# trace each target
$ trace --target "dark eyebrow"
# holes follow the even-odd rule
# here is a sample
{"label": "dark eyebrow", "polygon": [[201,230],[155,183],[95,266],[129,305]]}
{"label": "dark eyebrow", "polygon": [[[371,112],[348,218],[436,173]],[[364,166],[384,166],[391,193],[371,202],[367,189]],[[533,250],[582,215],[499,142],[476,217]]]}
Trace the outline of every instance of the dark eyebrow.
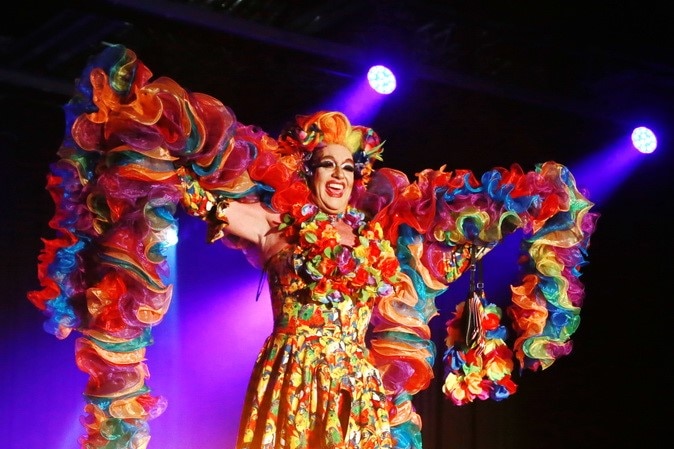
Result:
{"label": "dark eyebrow", "polygon": [[[330,160],[336,163],[337,163],[337,160],[331,155],[326,155],[318,158],[317,162],[320,163],[325,160]],[[349,157],[349,158],[343,161],[342,164],[347,163],[355,164],[355,162],[353,158]]]}

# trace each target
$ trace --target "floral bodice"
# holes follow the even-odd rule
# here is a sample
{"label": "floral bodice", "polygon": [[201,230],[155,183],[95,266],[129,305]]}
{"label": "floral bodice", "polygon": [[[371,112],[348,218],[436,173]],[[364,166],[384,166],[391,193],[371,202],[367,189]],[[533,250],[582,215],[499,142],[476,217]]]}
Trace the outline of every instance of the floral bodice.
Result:
{"label": "floral bodice", "polygon": [[[366,222],[364,214],[356,209],[350,208],[342,216],[331,216],[322,212],[313,203],[295,207],[283,217],[279,228],[291,244],[271,259],[268,268],[276,330],[296,332],[298,325],[314,328],[319,327],[352,327],[358,333],[365,332],[376,298],[393,294],[395,285],[398,281],[400,267],[389,241],[384,239],[381,228],[378,224],[371,225]],[[341,243],[341,237],[334,224],[335,220],[342,220],[354,229],[356,240],[353,247]]]}
{"label": "floral bodice", "polygon": [[[294,246],[292,257],[293,268],[297,276],[297,290],[304,290],[308,296],[306,299],[326,304],[333,304],[348,300],[369,304],[378,296],[385,296],[393,293],[393,286],[398,281],[399,265],[390,242],[383,238],[383,232],[380,225],[367,223],[363,212],[351,207],[341,216],[331,216],[320,211],[316,205],[307,204],[292,209],[290,213],[284,215],[279,227]],[[352,227],[357,237],[354,247],[341,244],[341,236],[333,224],[336,219],[341,219]]]}

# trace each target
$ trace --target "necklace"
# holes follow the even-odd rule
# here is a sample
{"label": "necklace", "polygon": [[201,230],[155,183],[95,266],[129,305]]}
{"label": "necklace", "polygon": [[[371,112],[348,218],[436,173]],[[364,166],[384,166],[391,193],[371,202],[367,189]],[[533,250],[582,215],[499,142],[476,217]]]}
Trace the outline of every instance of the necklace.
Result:
{"label": "necklace", "polygon": [[[337,214],[328,215],[328,220],[333,224],[339,221],[342,221],[347,224],[355,231],[356,231],[366,223],[365,214],[361,211],[353,207],[348,206],[345,212]],[[318,211],[316,218],[318,221],[322,218],[318,216],[322,213]]]}
{"label": "necklace", "polygon": [[375,297],[391,294],[398,277],[400,267],[389,241],[383,238],[383,231],[378,223],[368,223],[363,212],[350,206],[340,218],[353,229],[357,237],[354,247],[342,245],[340,234],[332,223],[339,217],[322,211],[312,203],[294,207],[282,217],[280,229],[288,240],[295,245],[292,257],[293,269],[302,281],[312,300],[326,304],[338,303],[348,299],[365,303],[373,301]]}

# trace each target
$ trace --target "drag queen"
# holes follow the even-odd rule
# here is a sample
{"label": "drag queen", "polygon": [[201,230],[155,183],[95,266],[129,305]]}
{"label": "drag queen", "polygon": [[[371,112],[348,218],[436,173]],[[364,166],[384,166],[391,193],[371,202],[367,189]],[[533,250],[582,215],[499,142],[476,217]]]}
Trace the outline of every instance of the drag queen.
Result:
{"label": "drag queen", "polygon": [[[47,315],[46,328],[61,339],[77,331],[76,362],[88,376],[82,448],[147,448],[151,435],[148,422],[162,413],[168,401],[150,391],[145,354],[154,325],[159,325],[170,305],[172,286],[166,283],[168,231],[176,231],[178,208],[208,223],[208,239],[244,251],[249,260],[267,274],[275,323],[258,356],[247,391],[237,443],[238,449],[352,449],[421,448],[421,420],[411,401],[432,379],[436,353],[428,323],[437,313],[435,298],[467,270],[472,278],[470,292],[446,324],[443,394],[458,406],[477,400],[503,400],[516,391],[512,369],[542,370],[571,350],[570,337],[577,328],[584,289],[579,278],[597,215],[565,166],[549,160],[527,172],[515,165],[491,170],[478,177],[468,170],[425,169],[412,180],[398,170],[375,166],[382,161],[383,144],[374,129],[354,124],[341,112],[324,111],[296,116],[277,138],[237,120],[233,112],[214,97],[188,91],[170,78],[156,78],[130,49],[113,44],[91,59],[78,82],[77,95],[67,104],[66,136],[49,173],[47,186],[57,207],[50,224],[57,236],[47,239],[39,259],[41,290],[29,292],[29,299]],[[479,282],[473,279],[491,249],[515,230],[522,230],[522,282],[511,287],[510,330],[502,322],[503,310],[487,300]]]}

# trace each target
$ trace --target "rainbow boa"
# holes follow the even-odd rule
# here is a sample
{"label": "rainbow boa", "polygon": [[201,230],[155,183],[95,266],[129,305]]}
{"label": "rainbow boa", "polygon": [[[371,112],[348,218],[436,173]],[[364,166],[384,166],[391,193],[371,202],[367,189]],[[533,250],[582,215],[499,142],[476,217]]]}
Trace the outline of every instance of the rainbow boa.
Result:
{"label": "rainbow boa", "polygon": [[[296,180],[283,167],[275,140],[256,128],[238,123],[231,110],[209,95],[189,92],[167,77],[151,80],[152,74],[132,51],[113,44],[91,60],[78,81],[77,93],[66,106],[66,133],[56,161],[49,170],[47,187],[57,207],[50,224],[58,236],[44,241],[38,269],[42,290],[30,292],[27,298],[46,314],[45,330],[64,339],[74,330],[80,332],[76,347],[77,364],[90,378],[85,391],[84,448],[146,448],[150,439],[148,421],[160,415],[166,407],[165,398],[153,396],[146,384],[145,348],[152,343],[151,329],[165,317],[171,298],[166,257],[167,232],[178,227],[175,214],[182,194],[180,173],[187,170],[216,198],[270,201],[276,191],[291,190]],[[375,172],[366,192],[359,192],[358,206],[380,223],[394,246],[404,275],[395,297],[378,305],[373,318],[372,357],[382,372],[390,396],[391,418],[397,448],[421,448],[421,421],[412,404],[413,395],[429,386],[436,352],[428,324],[437,313],[434,299],[469,267],[472,244],[481,248],[480,257],[516,228],[525,232],[523,265],[527,272],[520,285],[512,287],[512,303],[508,309],[516,336],[512,349],[522,369],[545,368],[572,349],[569,338],[578,326],[583,287],[578,280],[597,215],[589,212],[592,205],[577,189],[572,174],[560,164],[547,162],[526,173],[518,165],[488,171],[478,181],[470,171],[425,170],[411,183],[403,173],[384,168]],[[515,391],[510,375],[514,364],[500,323],[501,311],[482,297],[479,318],[485,332],[479,352],[465,344],[456,331],[464,305],[458,306],[456,318],[448,323],[445,394],[457,405],[483,398],[502,399]]]}

